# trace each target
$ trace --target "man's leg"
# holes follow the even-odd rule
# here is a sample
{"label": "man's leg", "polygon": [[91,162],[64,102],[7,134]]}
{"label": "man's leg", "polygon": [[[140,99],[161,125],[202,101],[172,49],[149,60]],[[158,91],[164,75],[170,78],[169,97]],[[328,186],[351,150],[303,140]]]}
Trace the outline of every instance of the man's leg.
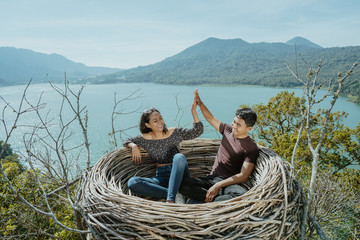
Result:
{"label": "man's leg", "polygon": [[227,200],[243,195],[247,190],[241,186],[237,184],[234,184],[221,189],[218,194],[217,197],[215,197],[214,201],[223,201]]}
{"label": "man's leg", "polygon": [[205,202],[206,194],[209,188],[214,184],[212,180],[210,178],[206,177],[197,177],[195,178],[191,178],[183,179],[183,183],[182,181],[179,191],[179,192],[185,196],[191,199],[202,202]]}

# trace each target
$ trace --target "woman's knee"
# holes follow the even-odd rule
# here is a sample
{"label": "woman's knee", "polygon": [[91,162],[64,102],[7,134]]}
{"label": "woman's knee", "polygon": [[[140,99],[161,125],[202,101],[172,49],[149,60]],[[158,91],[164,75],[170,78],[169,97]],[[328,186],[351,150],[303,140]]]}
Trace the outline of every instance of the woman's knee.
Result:
{"label": "woman's knee", "polygon": [[129,179],[127,184],[130,189],[132,189],[139,181],[139,177],[133,177]]}
{"label": "woman's knee", "polygon": [[187,160],[184,154],[180,153],[177,153],[173,158],[173,165],[178,165],[180,164],[187,165]]}

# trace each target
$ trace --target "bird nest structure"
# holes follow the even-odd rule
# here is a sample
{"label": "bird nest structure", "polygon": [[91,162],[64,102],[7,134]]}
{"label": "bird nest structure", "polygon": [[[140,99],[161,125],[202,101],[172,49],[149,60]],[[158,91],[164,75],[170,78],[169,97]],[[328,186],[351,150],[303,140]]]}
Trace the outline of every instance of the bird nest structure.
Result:
{"label": "bird nest structure", "polygon": [[[104,155],[90,171],[86,172],[83,176],[77,198],[77,202],[85,215],[87,222],[95,237],[102,239],[287,239],[298,232],[303,200],[301,186],[290,174],[288,165],[274,152],[268,148],[260,147],[260,154],[255,169],[247,182],[242,185],[249,190],[243,195],[229,200],[200,204],[167,204],[160,200],[146,199],[131,195],[127,186],[128,179],[135,175],[149,177],[155,175],[155,165],[144,151],[141,165],[135,165],[131,160],[131,151],[125,147]],[[219,146],[220,140],[202,139],[182,142],[181,151],[187,158],[192,177],[209,174]]]}

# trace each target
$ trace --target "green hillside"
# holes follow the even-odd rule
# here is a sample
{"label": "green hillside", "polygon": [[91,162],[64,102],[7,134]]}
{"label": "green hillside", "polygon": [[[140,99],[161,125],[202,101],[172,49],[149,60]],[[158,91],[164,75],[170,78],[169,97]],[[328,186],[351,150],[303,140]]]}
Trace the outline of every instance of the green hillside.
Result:
{"label": "green hillside", "polygon": [[[360,47],[347,47],[323,48],[303,38],[297,37],[285,43],[249,43],[239,39],[226,40],[211,38],[190,47],[181,52],[158,63],[146,66],[129,69],[117,73],[99,76],[88,81],[96,83],[139,82],[151,82],[165,84],[184,84],[188,85],[213,84],[238,84],[272,86],[287,87],[295,87],[300,85],[290,73],[285,64],[287,61],[290,66],[294,67],[294,43],[298,53],[306,59],[306,61],[315,68],[322,59],[322,70],[320,76],[324,81],[337,76],[338,71],[344,72],[350,68],[354,62],[359,60],[360,52]],[[345,93],[360,97],[360,81],[357,80],[355,84],[345,89]],[[297,60],[301,76],[306,76],[308,68],[303,61]],[[354,75],[349,81],[359,79],[359,75]]]}

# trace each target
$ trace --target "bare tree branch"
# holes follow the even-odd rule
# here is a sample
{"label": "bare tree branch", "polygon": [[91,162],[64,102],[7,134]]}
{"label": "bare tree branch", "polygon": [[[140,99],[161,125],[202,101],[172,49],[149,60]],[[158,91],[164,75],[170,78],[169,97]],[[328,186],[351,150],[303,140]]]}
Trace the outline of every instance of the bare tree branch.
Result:
{"label": "bare tree branch", "polygon": [[308,216],[310,220],[313,224],[317,232],[321,239],[326,240],[328,239],[322,229],[320,225],[313,216],[309,213]]}
{"label": "bare tree branch", "polygon": [[[29,151],[28,158],[28,162],[36,177],[36,180],[39,186],[43,193],[43,196],[49,211],[44,211],[40,209],[26,200],[25,198],[21,196],[19,192],[17,191],[8,178],[5,173],[0,161],[0,170],[4,178],[11,190],[16,196],[16,197],[26,205],[35,211],[41,214],[49,217],[53,219],[54,223],[67,230],[79,233],[87,233],[90,231],[84,231],[68,227],[59,221],[54,213],[53,213],[46,196],[44,187],[43,187],[41,182],[33,165],[31,159],[31,154]],[[29,108],[24,110],[23,107],[24,102],[30,103],[26,99],[26,93],[31,81],[30,81],[26,87],[23,93],[19,106],[18,110],[15,111],[15,119],[13,122],[12,127],[10,131],[6,131],[6,135],[4,143],[6,145],[17,125],[18,120],[19,121],[20,117],[29,111],[29,109],[34,110],[32,111],[38,112],[41,108],[41,104],[34,105]],[[5,114],[5,108],[9,107],[14,110],[16,109],[10,106],[10,104],[6,104],[3,111],[2,123],[3,123],[5,129],[6,129]],[[0,153],[0,159],[4,152],[4,148],[3,147]],[[29,144],[31,145],[34,140],[30,139]],[[36,128],[33,129],[36,131]],[[28,148],[31,149],[31,146]]]}
{"label": "bare tree branch", "polygon": [[[308,216],[309,206],[311,203],[313,196],[313,192],[316,176],[317,178],[317,170],[318,166],[319,154],[328,125],[331,112],[338,98],[339,94],[342,89],[345,79],[350,76],[354,69],[358,64],[358,62],[355,62],[348,72],[343,77],[339,76],[338,79],[338,87],[337,91],[333,94],[333,98],[328,109],[327,110],[325,116],[325,120],[322,126],[320,136],[316,145],[317,146],[313,146],[312,136],[311,131],[311,126],[312,109],[314,105],[319,103],[323,101],[328,95],[331,90],[331,78],[329,81],[329,86],[326,94],[324,94],[322,98],[316,101],[316,96],[321,87],[321,83],[319,81],[319,75],[321,67],[321,60],[319,65],[318,63],[318,67],[314,72],[312,67],[310,65],[306,80],[302,80],[298,75],[297,70],[296,73],[291,70],[288,64],[286,64],[291,73],[297,80],[303,84],[304,92],[307,99],[307,104],[305,118],[305,128],[307,135],[308,142],[308,146],[313,157],[312,166],[312,170],[309,189],[308,190],[308,195],[305,201],[304,210],[304,214],[301,227],[301,239],[305,238],[306,227],[306,223]],[[298,137],[297,142],[301,136],[302,126],[299,131]],[[294,158],[295,150],[297,146],[296,144],[294,149],[292,159]]]}
{"label": "bare tree branch", "polygon": [[142,93],[139,93],[140,89],[137,89],[137,90],[133,92],[129,95],[123,99],[117,100],[116,93],[115,91],[114,96],[114,104],[111,116],[111,132],[109,133],[110,139],[111,144],[112,142],[113,149],[114,149],[118,148],[117,137],[117,133],[119,133],[119,137],[121,140],[121,134],[125,131],[132,128],[136,127],[137,126],[133,126],[125,129],[117,130],[116,131],[115,122],[118,117],[122,115],[126,115],[134,113],[138,111],[143,106],[140,106],[134,110],[126,112],[125,112],[117,108],[120,108],[123,103],[127,101],[130,101],[143,97]]}
{"label": "bare tree branch", "polygon": [[[46,137],[50,137],[56,144],[56,148],[51,148],[56,150],[66,177],[67,176],[66,172],[65,167],[62,163],[60,154],[59,153],[59,139],[61,139],[61,134],[56,138],[54,138],[49,130],[47,121],[44,121],[39,112],[43,107],[44,105],[40,103],[41,96],[37,104],[33,105],[26,99],[27,90],[31,82],[31,80],[26,87],[23,93],[19,106],[17,110],[9,104],[2,98],[2,100],[6,103],[4,108],[2,112],[2,117],[1,121],[4,127],[6,134],[4,144],[6,144],[12,135],[13,131],[17,128],[19,119],[27,112],[34,111],[39,118],[40,123],[34,126],[32,134],[29,135],[30,137],[26,143],[27,155],[27,160],[35,176],[37,184],[42,191],[42,195],[47,207],[47,211],[42,210],[29,202],[17,191],[8,178],[5,173],[2,165],[0,161],[0,170],[3,176],[9,187],[16,197],[27,206],[36,212],[49,217],[53,219],[54,223],[65,229],[70,231],[84,234],[90,232],[87,231],[71,228],[65,225],[58,220],[49,203],[47,198],[46,191],[41,182],[38,174],[33,164],[32,159],[33,153],[31,152],[33,144],[38,141],[34,139],[39,136],[35,133],[40,129],[45,130],[47,133]],[[7,130],[7,124],[5,120],[5,114],[7,108],[12,109],[15,113],[15,118],[12,125],[11,129]],[[68,190],[69,186],[67,183],[67,190],[68,200],[75,210],[76,208],[72,202],[69,191]],[[24,103],[26,103],[31,107],[24,109],[24,108]],[[4,152],[4,148],[3,147],[0,153],[0,159]],[[44,138],[40,137],[39,139],[45,143]],[[68,126],[65,124],[63,130]]]}

